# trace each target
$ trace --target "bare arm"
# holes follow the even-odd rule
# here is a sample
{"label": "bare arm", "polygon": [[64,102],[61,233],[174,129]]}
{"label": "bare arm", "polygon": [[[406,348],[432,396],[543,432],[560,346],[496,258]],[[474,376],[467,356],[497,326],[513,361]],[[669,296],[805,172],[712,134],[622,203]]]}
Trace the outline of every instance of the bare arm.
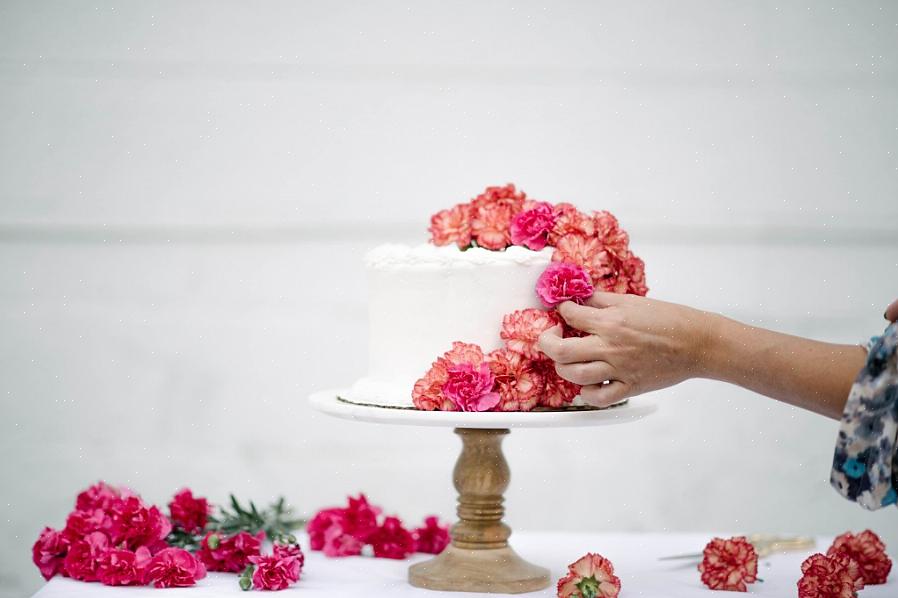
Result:
{"label": "bare arm", "polygon": [[684,306],[636,296],[596,293],[587,305],[564,303],[559,310],[568,325],[591,334],[582,338],[561,338],[561,330],[557,327],[544,333],[540,340],[541,349],[556,362],[556,369],[561,376],[583,386],[582,396],[587,402],[599,406],[606,406],[628,397],[669,386],[690,378],[709,378],[729,382],[782,401],[834,418],[840,417],[852,383],[865,361],[865,351],[860,346],[823,343],[749,326],[724,317]]}

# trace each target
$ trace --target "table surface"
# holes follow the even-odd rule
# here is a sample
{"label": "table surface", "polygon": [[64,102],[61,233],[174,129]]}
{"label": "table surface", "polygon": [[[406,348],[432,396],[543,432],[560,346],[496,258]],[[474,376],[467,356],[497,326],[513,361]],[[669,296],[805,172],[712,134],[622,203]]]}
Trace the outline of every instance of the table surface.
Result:
{"label": "table surface", "polygon": [[[710,538],[711,534],[598,534],[523,532],[512,535],[512,545],[524,557],[533,562],[550,568],[554,582],[566,569],[566,565],[588,551],[598,552],[611,559],[622,582],[622,597],[668,598],[689,597],[712,598],[723,594],[713,594],[702,585],[694,563],[657,561],[662,556],[699,551]],[[405,581],[409,564],[426,559],[429,555],[417,555],[404,561],[365,557],[326,558],[321,552],[306,552],[306,563],[299,583],[287,590],[309,598],[341,596],[403,596],[425,598],[472,596],[487,597],[491,594],[464,594],[430,591],[412,587]],[[169,598],[198,598],[216,596],[247,596],[238,588],[236,575],[211,573],[195,587],[165,590],[162,595],[152,588],[115,588],[56,577],[35,594],[35,598],[85,597],[114,598],[151,596]],[[826,550],[832,538],[819,538],[816,550],[779,554],[760,560],[759,577],[765,580],[750,586],[750,595],[795,598],[801,563],[810,553]],[[868,587],[860,594],[865,598],[898,597],[898,575],[893,571],[888,584]],[[525,596],[555,596],[554,587]]]}

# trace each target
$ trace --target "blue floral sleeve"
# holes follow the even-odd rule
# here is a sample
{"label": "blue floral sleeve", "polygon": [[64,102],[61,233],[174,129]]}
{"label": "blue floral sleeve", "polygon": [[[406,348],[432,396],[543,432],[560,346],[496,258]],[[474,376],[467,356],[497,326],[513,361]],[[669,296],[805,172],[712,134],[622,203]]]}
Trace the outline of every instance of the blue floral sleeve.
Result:
{"label": "blue floral sleeve", "polygon": [[841,421],[831,472],[831,485],[844,496],[871,511],[898,502],[898,453],[896,453],[896,437],[898,430],[898,357],[898,323],[892,323],[881,336],[873,338],[868,346],[867,360],[851,389]]}

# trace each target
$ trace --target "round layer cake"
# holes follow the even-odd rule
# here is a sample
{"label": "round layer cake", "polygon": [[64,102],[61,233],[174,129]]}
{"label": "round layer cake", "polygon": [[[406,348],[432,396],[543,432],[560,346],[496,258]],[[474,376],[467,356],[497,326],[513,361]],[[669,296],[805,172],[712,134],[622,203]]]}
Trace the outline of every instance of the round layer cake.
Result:
{"label": "round layer cake", "polygon": [[415,383],[429,368],[435,359],[450,349],[454,341],[476,343],[487,353],[503,345],[499,335],[503,316],[515,310],[540,306],[535,290],[537,280],[551,260],[552,248],[536,251],[514,245],[501,252],[474,247],[463,251],[454,246],[438,247],[430,244],[410,245],[381,245],[365,255],[369,286],[369,364],[367,376],[359,381],[341,398],[351,402],[383,406],[413,408],[412,391]]}

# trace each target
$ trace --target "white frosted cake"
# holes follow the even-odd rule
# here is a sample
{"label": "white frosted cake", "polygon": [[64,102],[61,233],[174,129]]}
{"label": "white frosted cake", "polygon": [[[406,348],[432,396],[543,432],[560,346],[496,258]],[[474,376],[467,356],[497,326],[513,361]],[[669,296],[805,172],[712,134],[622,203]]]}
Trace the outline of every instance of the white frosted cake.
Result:
{"label": "white frosted cake", "polygon": [[369,284],[369,364],[367,376],[356,382],[342,398],[351,402],[396,407],[413,408],[411,389],[436,358],[460,339],[479,345],[485,353],[501,347],[500,324],[504,315],[515,310],[540,306],[535,290],[537,280],[551,260],[552,248],[536,251],[513,245],[502,252],[475,247],[462,251],[453,245],[439,247],[428,243],[412,247],[404,245],[382,245],[368,252],[365,258]]}

